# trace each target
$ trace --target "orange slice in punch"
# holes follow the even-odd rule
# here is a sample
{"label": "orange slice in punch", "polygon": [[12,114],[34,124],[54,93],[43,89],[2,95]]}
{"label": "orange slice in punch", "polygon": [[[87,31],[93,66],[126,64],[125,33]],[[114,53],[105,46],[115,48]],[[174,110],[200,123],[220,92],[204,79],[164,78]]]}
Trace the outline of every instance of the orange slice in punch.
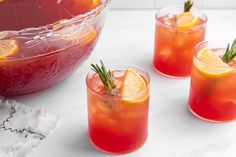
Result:
{"label": "orange slice in punch", "polygon": [[229,65],[222,61],[222,59],[217,56],[212,52],[210,48],[205,48],[201,50],[200,51],[197,56],[197,60],[195,57],[194,62],[194,66],[203,74],[209,77],[218,78],[219,78],[231,75],[235,71]]}
{"label": "orange slice in punch", "polygon": [[[146,99],[147,101],[148,95],[148,91],[145,93],[147,86],[147,84],[142,76],[135,71],[134,69],[130,68],[128,68],[125,74],[121,94],[123,98],[122,101],[123,101],[128,104],[142,104]],[[142,93],[143,91],[144,93]]]}
{"label": "orange slice in punch", "polygon": [[69,23],[69,20],[67,19],[63,19],[53,25],[52,28],[53,31],[60,35],[60,37],[68,41],[68,40],[73,41],[78,41],[81,46],[82,46],[88,43],[93,41],[97,36],[97,31],[92,26],[88,25],[86,25],[80,28],[79,26],[75,25],[69,25],[68,27],[67,23]]}
{"label": "orange slice in punch", "polygon": [[94,7],[98,6],[100,2],[100,0],[90,0],[92,5],[90,6]]}
{"label": "orange slice in punch", "polygon": [[84,45],[93,41],[97,36],[97,32],[93,27],[89,26],[87,27],[80,31],[82,32],[79,33],[79,37],[80,45]]}
{"label": "orange slice in punch", "polygon": [[86,9],[86,10],[89,9],[96,8],[94,7],[98,6],[101,0],[74,0],[74,3],[77,8]]}
{"label": "orange slice in punch", "polygon": [[[59,23],[53,26],[53,31],[60,35],[60,39],[61,38],[68,41],[74,41],[78,42],[80,46],[86,45],[88,43],[92,42],[97,36],[97,31],[92,26],[88,25],[86,25],[80,28],[80,27],[75,25],[65,26],[65,24]],[[65,21],[66,23],[66,20]]]}
{"label": "orange slice in punch", "polygon": [[194,15],[190,12],[186,12],[184,13],[178,14],[176,18],[177,18],[177,28],[182,29],[186,29],[192,27],[196,25],[200,22],[200,19],[196,16]]}
{"label": "orange slice in punch", "polygon": [[15,54],[18,50],[18,46],[15,40],[0,40],[0,59],[2,59]]}

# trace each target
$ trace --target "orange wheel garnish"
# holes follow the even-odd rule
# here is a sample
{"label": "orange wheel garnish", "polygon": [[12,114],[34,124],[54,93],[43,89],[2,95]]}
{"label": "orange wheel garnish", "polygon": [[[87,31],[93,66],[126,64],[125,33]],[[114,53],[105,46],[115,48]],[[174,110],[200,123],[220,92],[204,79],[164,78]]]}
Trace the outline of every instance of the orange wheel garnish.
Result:
{"label": "orange wheel garnish", "polygon": [[198,24],[200,20],[199,19],[198,17],[189,12],[185,12],[187,13],[182,13],[177,15],[177,28],[182,29],[186,29],[194,26]]}
{"label": "orange wheel garnish", "polygon": [[222,59],[217,56],[212,52],[210,48],[206,47],[199,51],[197,58],[194,58],[194,66],[203,74],[209,77],[218,78],[225,77],[230,75],[234,73],[234,69],[229,66],[229,65],[222,61]]}
{"label": "orange wheel garnish", "polygon": [[[134,69],[130,68],[128,68],[125,74],[124,82],[123,84],[122,91],[121,93],[123,98],[122,101],[123,101],[127,104],[142,104],[146,99],[147,101],[148,96],[148,92],[145,92],[147,87],[147,85],[143,77],[138,74]],[[140,95],[139,93],[143,92],[145,93]]]}
{"label": "orange wheel garnish", "polygon": [[18,51],[18,46],[15,40],[0,40],[0,59],[1,59],[5,58],[14,54]]}

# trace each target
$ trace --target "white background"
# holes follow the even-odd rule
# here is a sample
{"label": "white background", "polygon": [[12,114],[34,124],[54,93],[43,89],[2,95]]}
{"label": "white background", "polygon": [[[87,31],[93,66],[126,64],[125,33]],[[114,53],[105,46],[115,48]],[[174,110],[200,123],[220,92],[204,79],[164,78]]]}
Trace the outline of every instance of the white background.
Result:
{"label": "white background", "polygon": [[[115,9],[150,9],[159,8],[171,5],[179,4],[183,4],[184,0],[113,0],[112,4],[112,8]],[[195,3],[198,8],[217,9],[228,9],[226,8],[236,9],[236,0],[194,0]]]}

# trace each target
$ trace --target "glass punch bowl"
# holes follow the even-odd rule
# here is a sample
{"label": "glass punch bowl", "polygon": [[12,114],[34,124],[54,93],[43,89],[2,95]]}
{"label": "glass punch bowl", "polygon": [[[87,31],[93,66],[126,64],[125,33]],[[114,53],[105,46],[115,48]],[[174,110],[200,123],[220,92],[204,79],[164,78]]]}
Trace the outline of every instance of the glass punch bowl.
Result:
{"label": "glass punch bowl", "polygon": [[[29,14],[26,19],[21,19],[23,16],[14,16],[15,19],[8,19],[8,14],[11,15],[18,11],[18,9],[26,8],[25,11],[32,6],[23,5],[27,0],[22,1],[18,1],[18,5],[13,7],[10,13],[6,11],[10,8],[3,8],[0,4],[0,20],[3,15],[6,20],[13,20],[12,24],[2,21],[1,20],[2,30],[0,25],[0,94],[0,95],[7,96],[15,96],[33,93],[34,92],[51,87],[55,85],[69,76],[75,71],[82,62],[86,60],[93,50],[100,35],[104,20],[105,13],[110,3],[110,0],[101,0],[101,3],[90,11],[83,13],[79,15],[75,15],[70,18],[64,19],[58,19],[54,22],[41,26],[24,28],[24,22],[29,22],[29,20],[38,21],[37,19],[30,19],[30,13],[25,12],[24,15]],[[45,7],[46,12],[51,9],[48,5],[43,5],[40,7]],[[19,29],[12,29],[11,24],[19,26]],[[55,12],[55,14],[59,14],[59,12]],[[54,0],[49,0],[49,2]]]}

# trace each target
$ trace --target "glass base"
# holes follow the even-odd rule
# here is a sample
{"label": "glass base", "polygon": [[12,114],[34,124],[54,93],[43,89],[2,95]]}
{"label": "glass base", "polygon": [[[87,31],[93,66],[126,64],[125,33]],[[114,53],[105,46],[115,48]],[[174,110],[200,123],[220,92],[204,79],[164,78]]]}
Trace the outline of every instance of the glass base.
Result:
{"label": "glass base", "polygon": [[188,106],[189,110],[193,115],[202,120],[207,122],[216,123],[224,123],[231,122],[235,120],[236,120],[236,119],[228,120],[221,121],[210,119],[205,118],[199,115],[195,112],[194,112],[190,106],[189,104]]}
{"label": "glass base", "polygon": [[130,153],[135,151],[141,148],[145,143],[147,139],[148,135],[146,137],[144,141],[141,145],[140,144],[138,148],[137,146],[137,148],[126,151],[120,152],[118,153],[114,152],[110,152],[102,149],[95,145],[91,139],[90,138],[88,134],[88,138],[89,140],[91,145],[96,149],[101,152],[112,155],[121,155]]}
{"label": "glass base", "polygon": [[160,71],[156,68],[153,66],[152,65],[153,70],[157,73],[161,75],[169,78],[176,79],[187,78],[191,76],[189,75],[185,76],[187,75],[183,76],[177,76],[166,74]]}

